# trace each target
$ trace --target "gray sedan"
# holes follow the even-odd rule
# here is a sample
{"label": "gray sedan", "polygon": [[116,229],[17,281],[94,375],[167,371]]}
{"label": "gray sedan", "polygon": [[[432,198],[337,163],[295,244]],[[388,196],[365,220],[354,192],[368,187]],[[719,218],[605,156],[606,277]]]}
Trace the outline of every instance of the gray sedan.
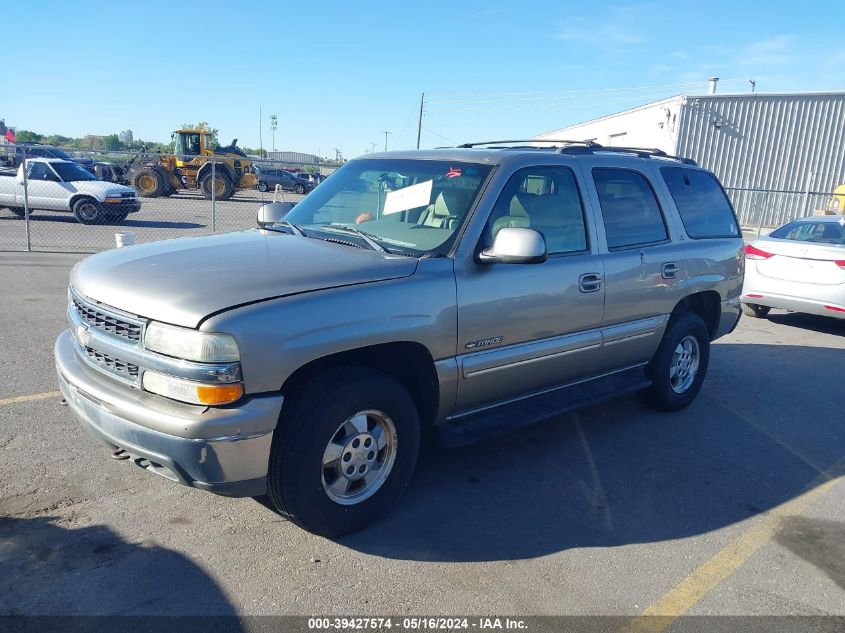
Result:
{"label": "gray sedan", "polygon": [[746,246],[746,270],[742,296],[743,312],[749,316],[763,318],[773,308],[845,319],[845,215],[809,217],[791,222]]}

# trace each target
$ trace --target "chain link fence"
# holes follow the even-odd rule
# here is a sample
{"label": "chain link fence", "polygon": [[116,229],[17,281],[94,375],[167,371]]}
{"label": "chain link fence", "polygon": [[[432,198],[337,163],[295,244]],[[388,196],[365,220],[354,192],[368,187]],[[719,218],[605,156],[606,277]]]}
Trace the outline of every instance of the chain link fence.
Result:
{"label": "chain link fence", "polygon": [[[274,199],[297,202],[336,166],[304,165],[257,159],[214,156],[135,154],[112,152],[73,153],[76,164],[48,165],[40,160],[27,160],[19,153],[0,172],[0,250],[24,250],[92,253],[116,246],[117,238],[137,243],[241,230],[254,227],[258,206]],[[726,188],[744,230],[759,235],[800,217],[824,213],[831,199],[831,192],[806,192],[741,188]],[[115,234],[132,234],[124,239]],[[25,162],[22,169],[14,163]]]}
{"label": "chain link fence", "polygon": [[733,205],[742,228],[746,231],[756,232],[758,236],[766,233],[793,220],[808,216],[824,214],[832,197],[831,192],[804,192],[743,188],[725,188]]}
{"label": "chain link fence", "polygon": [[[74,153],[75,163],[49,163],[36,159],[26,159],[20,154],[0,169],[0,250],[15,251],[96,252],[114,247],[118,239],[136,243],[235,231],[253,227],[259,206],[274,199],[296,202],[328,175],[336,166],[307,165],[240,157],[144,154],[140,155],[115,152]],[[116,234],[132,234],[120,238]]]}

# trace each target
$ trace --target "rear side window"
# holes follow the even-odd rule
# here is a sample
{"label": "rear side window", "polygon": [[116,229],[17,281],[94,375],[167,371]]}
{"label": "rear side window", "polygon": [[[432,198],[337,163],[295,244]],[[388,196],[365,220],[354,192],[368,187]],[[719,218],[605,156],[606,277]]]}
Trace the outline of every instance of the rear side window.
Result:
{"label": "rear side window", "polygon": [[592,172],[599,199],[609,249],[618,249],[661,242],[668,239],[667,228],[653,189],[642,174],[629,170],[602,168],[594,168]]}
{"label": "rear side window", "polygon": [[688,235],[693,238],[705,238],[738,237],[740,233],[732,208],[717,180],[707,172],[679,167],[661,167],[661,173],[675,203]]}

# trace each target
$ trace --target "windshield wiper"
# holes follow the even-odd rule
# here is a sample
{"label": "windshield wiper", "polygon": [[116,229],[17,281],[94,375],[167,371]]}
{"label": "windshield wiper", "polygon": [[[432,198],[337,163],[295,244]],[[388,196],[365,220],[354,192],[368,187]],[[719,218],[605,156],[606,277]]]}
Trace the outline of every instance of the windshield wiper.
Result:
{"label": "windshield wiper", "polygon": [[[273,223],[273,226],[281,226],[289,228],[294,235],[299,236],[304,236],[304,234],[298,226],[286,220],[282,220]],[[272,227],[266,227],[264,228],[272,230]]]}
{"label": "windshield wiper", "polygon": [[334,229],[351,233],[363,239],[373,250],[381,252],[386,252],[385,248],[377,242],[368,234],[354,227],[347,225],[331,224],[323,227],[325,229]]}

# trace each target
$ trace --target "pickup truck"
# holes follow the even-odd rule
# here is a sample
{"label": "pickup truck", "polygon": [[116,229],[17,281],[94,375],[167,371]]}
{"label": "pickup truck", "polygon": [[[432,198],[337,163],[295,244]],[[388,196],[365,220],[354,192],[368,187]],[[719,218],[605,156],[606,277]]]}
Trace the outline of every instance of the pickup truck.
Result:
{"label": "pickup truck", "polygon": [[741,233],[732,207],[716,177],[693,162],[657,152],[564,141],[545,149],[524,142],[376,154],[348,162],[295,206],[281,203],[260,208],[257,228],[241,232],[136,245],[100,253],[80,262],[70,274],[67,330],[58,337],[54,351],[60,389],[80,424],[118,457],[176,482],[224,495],[263,497],[280,513],[313,533],[333,537],[362,527],[381,516],[409,483],[424,431],[434,430],[447,445],[467,444],[611,398],[633,393],[659,411],[675,411],[690,404],[704,384],[712,341],[731,332],[738,322],[745,261]]}
{"label": "pickup truck", "polygon": [[[132,213],[140,210],[140,203],[134,190],[126,186],[101,181],[77,163],[61,159],[39,159],[26,160],[27,197],[30,210],[36,209],[72,212],[77,221],[84,224],[120,224]],[[17,170],[0,171],[0,208],[6,207],[19,216],[24,217],[24,165],[20,164]]]}

